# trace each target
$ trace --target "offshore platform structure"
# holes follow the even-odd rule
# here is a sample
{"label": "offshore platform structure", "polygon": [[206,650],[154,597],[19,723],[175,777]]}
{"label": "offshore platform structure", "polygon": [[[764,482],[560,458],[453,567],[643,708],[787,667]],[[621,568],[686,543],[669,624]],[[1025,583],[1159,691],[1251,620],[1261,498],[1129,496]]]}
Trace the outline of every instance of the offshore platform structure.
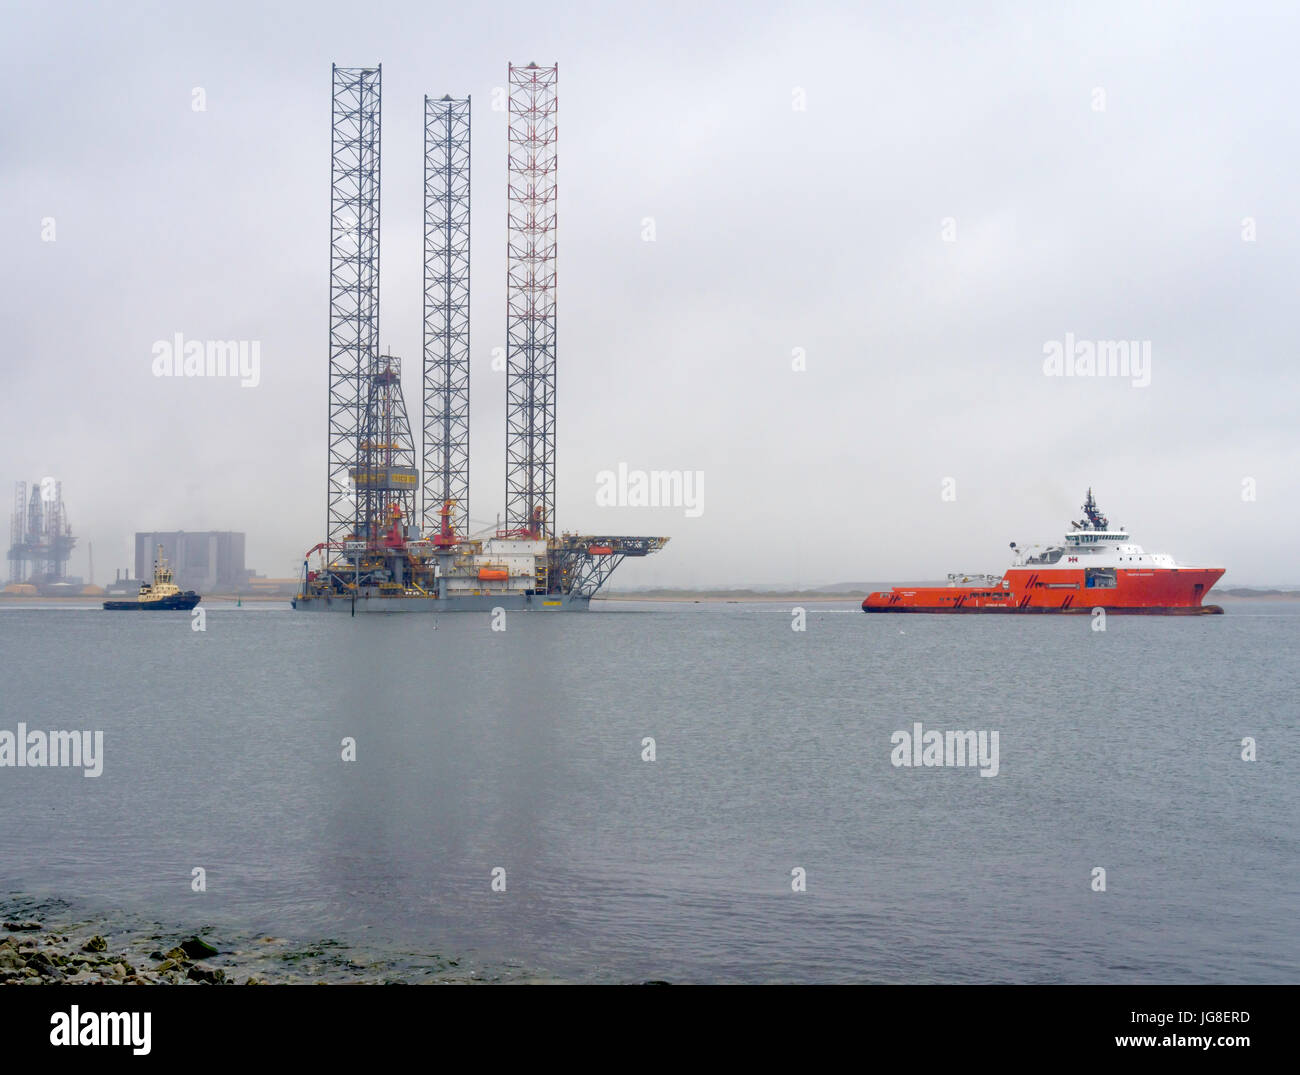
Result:
{"label": "offshore platform structure", "polygon": [[16,482],[13,511],[11,517],[11,543],[8,553],[11,583],[28,583],[39,588],[67,582],[67,563],[76,542],[71,530],[62,496],[62,481],[47,478],[38,483],[32,482],[29,496],[27,482]]}
{"label": "offshore platform structure", "polygon": [[506,383],[506,525],[489,536],[470,536],[469,498],[470,98],[424,100],[424,286],[421,471],[415,464],[416,455],[402,395],[400,359],[378,353],[381,68],[333,68],[327,538],[308,552],[295,609],[357,611],[582,610],[625,557],[642,557],[662,548],[668,538],[557,533],[554,514],[556,465],[556,67],[509,67],[509,210]]}
{"label": "offshore platform structure", "polygon": [[470,98],[456,99],[446,96],[436,101],[425,97],[423,397],[423,471],[427,478],[423,501],[422,527],[426,533],[443,529],[444,518],[452,532],[469,532],[470,268]]}

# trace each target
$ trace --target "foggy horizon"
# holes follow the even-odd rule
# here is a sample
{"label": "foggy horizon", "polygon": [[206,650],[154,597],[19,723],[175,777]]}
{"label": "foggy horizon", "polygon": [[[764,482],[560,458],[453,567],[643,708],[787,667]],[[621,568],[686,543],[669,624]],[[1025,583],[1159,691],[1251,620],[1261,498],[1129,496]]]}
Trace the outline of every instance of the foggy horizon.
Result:
{"label": "foggy horizon", "polygon": [[[246,566],[270,577],[291,577],[325,530],[331,66],[383,66],[380,346],[403,358],[405,400],[418,445],[421,339],[423,96],[473,98],[471,517],[487,527],[504,508],[504,376],[491,362],[505,342],[506,114],[493,108],[509,63],[559,63],[558,530],[670,536],[663,553],[621,566],[612,588],[788,586],[907,582],[1007,567],[1010,544],[1059,543],[1091,486],[1103,511],[1148,550],[1227,569],[1223,586],[1300,584],[1290,560],[1299,519],[1289,296],[1298,230],[1289,190],[1296,169],[1292,12],[1238,16],[1213,6],[1045,12],[1029,4],[1001,4],[993,14],[885,5],[794,14],[763,4],[748,19],[672,6],[643,24],[601,6],[544,13],[508,4],[509,18],[447,6],[381,4],[366,22],[340,31],[342,5],[323,5],[310,23],[244,3],[198,14],[127,3],[113,8],[8,6],[0,183],[8,346],[1,484],[59,478],[77,544],[68,573],[85,577],[90,542],[100,585],[131,563],[137,530],[235,530],[247,534]],[[153,375],[154,344],[175,338],[258,343],[260,383]],[[600,506],[598,474],[619,469],[703,473],[702,510]],[[1064,340],[1146,348],[1149,376],[1047,376],[1044,359]]]}

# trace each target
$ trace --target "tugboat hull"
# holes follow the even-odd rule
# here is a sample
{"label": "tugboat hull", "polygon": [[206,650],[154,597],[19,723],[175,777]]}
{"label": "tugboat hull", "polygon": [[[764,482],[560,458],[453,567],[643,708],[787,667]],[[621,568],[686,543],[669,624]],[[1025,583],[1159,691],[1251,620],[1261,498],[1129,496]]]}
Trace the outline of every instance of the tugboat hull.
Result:
{"label": "tugboat hull", "polygon": [[201,599],[200,595],[193,591],[149,600],[107,600],[103,602],[103,609],[113,611],[138,610],[173,611],[187,611],[196,607]]}

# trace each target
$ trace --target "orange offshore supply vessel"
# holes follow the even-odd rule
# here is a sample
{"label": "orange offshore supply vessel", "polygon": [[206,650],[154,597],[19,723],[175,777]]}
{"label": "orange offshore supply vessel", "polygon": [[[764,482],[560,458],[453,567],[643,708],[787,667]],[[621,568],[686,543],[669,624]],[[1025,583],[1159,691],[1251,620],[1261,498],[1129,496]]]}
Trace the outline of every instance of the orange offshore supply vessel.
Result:
{"label": "orange offshore supply vessel", "polygon": [[1098,510],[1090,488],[1083,506],[1085,520],[1074,522],[1063,543],[1032,554],[1016,550],[1014,562],[1003,575],[949,575],[948,586],[898,587],[869,594],[862,603],[863,612],[968,613],[1089,613],[1096,608],[1124,614],[1217,614],[1223,611],[1218,605],[1202,606],[1203,598],[1224,573],[1224,569],[1181,565],[1168,555],[1147,553],[1121,528],[1113,529]]}

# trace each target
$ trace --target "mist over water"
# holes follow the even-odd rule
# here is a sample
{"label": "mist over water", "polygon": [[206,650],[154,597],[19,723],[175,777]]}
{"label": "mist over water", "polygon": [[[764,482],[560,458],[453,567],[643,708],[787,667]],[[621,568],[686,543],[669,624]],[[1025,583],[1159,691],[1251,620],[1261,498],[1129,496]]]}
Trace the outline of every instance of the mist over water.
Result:
{"label": "mist over water", "polygon": [[[275,609],[210,609],[201,634],[184,614],[121,616],[90,610],[0,610],[0,646],[7,668],[0,728],[103,729],[104,772],[93,780],[72,769],[0,769],[0,892],[55,895],[88,912],[101,910],[299,938],[332,937],[379,952],[441,952],[576,980],[988,982],[1294,982],[1300,969],[1295,683],[1300,666],[1300,607],[1253,601],[1207,618],[1111,617],[1103,634],[1085,617],[865,617],[853,606],[809,606],[806,632],[792,632],[788,605],[599,605],[589,615],[510,616],[505,633],[490,631],[488,615],[310,616]],[[890,736],[918,722],[927,729],[999,731],[999,770],[893,767]],[[207,892],[190,891],[193,867],[207,869]],[[1258,761],[1241,760],[1244,736],[1258,740]],[[341,761],[341,740],[356,738],[356,762]],[[1106,869],[1107,892],[1091,891],[1093,868]],[[807,892],[791,891],[793,868],[806,869]],[[506,892],[491,891],[493,868],[506,869]],[[657,760],[642,761],[643,738],[654,737]]]}

